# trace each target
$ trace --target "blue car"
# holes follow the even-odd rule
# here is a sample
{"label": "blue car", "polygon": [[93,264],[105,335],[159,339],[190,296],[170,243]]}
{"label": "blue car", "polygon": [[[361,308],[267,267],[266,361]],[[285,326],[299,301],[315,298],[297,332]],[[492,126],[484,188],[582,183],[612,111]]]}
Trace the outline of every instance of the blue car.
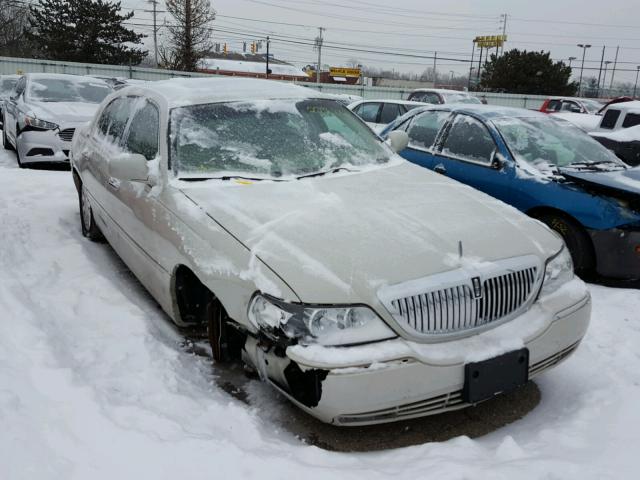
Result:
{"label": "blue car", "polygon": [[[623,279],[640,279],[640,168],[630,168],[594,139],[568,123],[534,111],[483,105],[461,104],[423,107],[413,110],[388,125],[380,134],[384,139],[393,129],[406,131],[410,139],[409,146],[400,153],[406,159],[471,186],[505,202],[548,225],[563,237],[572,255],[577,273],[587,275],[598,272],[601,276]],[[509,242],[507,237],[495,242]]]}

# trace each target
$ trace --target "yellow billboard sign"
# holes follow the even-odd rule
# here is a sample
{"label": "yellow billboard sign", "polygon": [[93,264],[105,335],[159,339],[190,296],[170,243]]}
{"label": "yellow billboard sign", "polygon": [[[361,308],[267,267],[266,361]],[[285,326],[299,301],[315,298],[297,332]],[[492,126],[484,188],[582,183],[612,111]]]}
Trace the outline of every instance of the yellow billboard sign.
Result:
{"label": "yellow billboard sign", "polygon": [[350,68],[334,67],[330,67],[329,75],[332,77],[360,77],[361,71],[359,68]]}
{"label": "yellow billboard sign", "polygon": [[507,35],[494,35],[492,36],[480,36],[476,37],[473,41],[477,44],[478,47],[485,48],[494,48],[501,47],[507,40]]}

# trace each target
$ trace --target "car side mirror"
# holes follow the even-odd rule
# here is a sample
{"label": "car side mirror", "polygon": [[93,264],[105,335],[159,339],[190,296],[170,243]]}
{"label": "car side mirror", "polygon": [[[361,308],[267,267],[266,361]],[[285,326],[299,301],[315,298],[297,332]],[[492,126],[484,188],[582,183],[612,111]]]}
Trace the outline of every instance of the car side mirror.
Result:
{"label": "car side mirror", "polygon": [[396,153],[398,153],[403,150],[408,146],[409,142],[409,137],[407,133],[401,130],[395,130],[390,132],[388,136],[387,142],[390,148]]}
{"label": "car side mirror", "polygon": [[110,159],[108,165],[109,175],[119,180],[128,181],[137,181],[146,182],[149,176],[149,172],[146,158],[142,154],[127,153],[123,153]]}
{"label": "car side mirror", "polygon": [[502,170],[507,162],[504,156],[497,150],[495,150],[492,156],[491,163],[491,168],[492,168],[496,170]]}

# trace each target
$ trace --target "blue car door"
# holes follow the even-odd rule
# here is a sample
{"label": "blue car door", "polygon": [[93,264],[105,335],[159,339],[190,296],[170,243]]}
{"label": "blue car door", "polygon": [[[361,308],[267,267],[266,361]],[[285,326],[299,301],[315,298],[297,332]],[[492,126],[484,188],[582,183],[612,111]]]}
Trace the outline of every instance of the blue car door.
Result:
{"label": "blue car door", "polygon": [[[515,170],[512,162],[507,160],[508,156],[502,142],[498,143],[489,128],[477,118],[464,114],[456,114],[446,132],[444,138],[440,139],[437,150],[434,154],[434,161],[433,170],[473,187],[508,203],[513,203]],[[495,154],[500,151],[500,155]]]}
{"label": "blue car door", "polygon": [[436,158],[434,155],[434,145],[442,129],[451,113],[445,110],[429,110],[415,116],[405,125],[399,127],[406,130],[410,140],[407,148],[401,152],[402,156],[413,163],[431,169],[435,166]]}

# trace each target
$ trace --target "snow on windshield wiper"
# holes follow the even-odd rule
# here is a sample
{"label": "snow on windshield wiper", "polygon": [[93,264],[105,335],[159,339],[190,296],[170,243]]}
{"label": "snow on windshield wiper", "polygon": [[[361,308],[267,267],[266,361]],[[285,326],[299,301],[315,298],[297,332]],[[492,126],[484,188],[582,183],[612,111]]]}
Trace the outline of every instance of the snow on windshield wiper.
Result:
{"label": "snow on windshield wiper", "polygon": [[340,171],[355,172],[357,172],[357,170],[352,170],[345,167],[338,167],[329,170],[316,172],[314,173],[307,174],[296,177],[298,179],[308,178],[313,177],[326,175],[328,173],[336,173]]}
{"label": "snow on windshield wiper", "polygon": [[271,178],[245,177],[246,176],[233,175],[231,176],[209,177],[179,177],[178,180],[190,182],[194,182],[212,180],[219,180],[228,181],[234,179],[246,180],[251,181],[263,181],[267,180],[272,181],[285,181],[281,179]]}
{"label": "snow on windshield wiper", "polygon": [[610,165],[615,166],[621,168],[625,168],[624,165],[613,160],[602,160],[600,161],[586,161],[574,162],[565,166],[570,168],[572,167],[585,168],[596,167],[602,165]]}

